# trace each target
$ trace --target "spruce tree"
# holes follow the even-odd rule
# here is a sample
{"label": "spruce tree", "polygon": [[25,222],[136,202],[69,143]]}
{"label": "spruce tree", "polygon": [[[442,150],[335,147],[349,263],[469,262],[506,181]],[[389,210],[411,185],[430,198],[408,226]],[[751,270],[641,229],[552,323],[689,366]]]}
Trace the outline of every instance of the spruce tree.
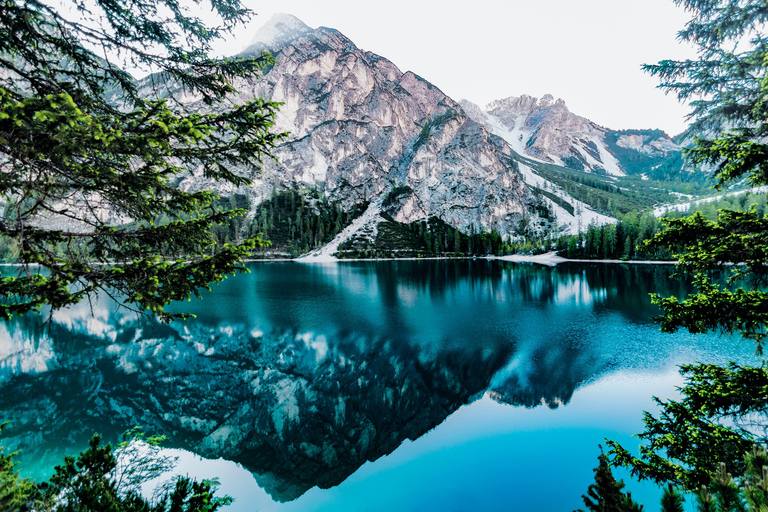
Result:
{"label": "spruce tree", "polygon": [[[709,168],[715,189],[743,181],[752,185],[768,185],[768,89],[765,76],[768,48],[765,27],[768,20],[768,3],[758,0],[676,0],[675,4],[684,6],[692,17],[678,37],[697,46],[699,59],[688,61],[663,61],[645,68],[662,79],[662,87],[692,104],[691,124],[686,135],[695,141],[684,153],[689,166]],[[755,436],[740,420],[765,425],[768,421],[766,366],[687,365],[681,369],[688,379],[681,401],[659,402],[662,410],[658,417],[645,413],[645,431],[639,436],[646,441],[637,458],[615,443],[611,443],[614,464],[629,466],[638,477],[683,484],[687,489],[700,489],[726,463],[736,477],[742,476],[746,468],[742,455]],[[768,219],[753,209],[746,212],[720,210],[713,221],[698,213],[685,218],[665,220],[666,228],[646,244],[645,251],[671,251],[677,255],[680,269],[693,275],[697,291],[684,299],[656,297],[655,301],[663,308],[662,331],[673,332],[682,327],[694,333],[714,331],[736,334],[754,343],[760,353],[768,331]],[[640,238],[654,226],[641,221]]]}
{"label": "spruce tree", "polygon": [[684,497],[676,487],[670,484],[665,489],[661,499],[661,512],[684,512]]}
{"label": "spruce tree", "polygon": [[[233,171],[237,166],[255,171],[281,136],[271,131],[277,104],[259,100],[238,104],[232,82],[238,77],[253,77],[273,61],[266,55],[218,60],[209,57],[212,43],[228,30],[207,26],[174,0],[67,0],[60,2],[40,0],[2,0],[0,19],[0,193],[4,206],[0,219],[0,240],[19,249],[13,261],[22,267],[3,267],[0,279],[0,318],[38,310],[47,304],[57,308],[72,304],[101,289],[166,320],[174,317],[163,310],[172,301],[184,299],[242,267],[241,262],[260,242],[254,238],[235,245],[219,245],[211,256],[213,226],[224,224],[245,211],[219,209],[211,191],[185,192],[174,186],[182,174],[191,172],[238,187],[250,183],[250,177]],[[223,27],[234,27],[252,14],[236,0],[209,0]],[[199,112],[187,111],[176,101],[182,93],[200,97]],[[120,65],[156,72],[139,84]]]}
{"label": "spruce tree", "polygon": [[[626,486],[622,480],[617,481],[613,475],[609,463],[608,458],[603,454],[601,448],[601,453],[599,457],[599,465],[594,469],[595,477],[595,483],[590,485],[586,495],[581,495],[585,505],[590,512],[639,512],[643,510],[643,507],[632,500],[630,493],[625,493],[621,490]],[[581,510],[578,512],[585,512]]]}

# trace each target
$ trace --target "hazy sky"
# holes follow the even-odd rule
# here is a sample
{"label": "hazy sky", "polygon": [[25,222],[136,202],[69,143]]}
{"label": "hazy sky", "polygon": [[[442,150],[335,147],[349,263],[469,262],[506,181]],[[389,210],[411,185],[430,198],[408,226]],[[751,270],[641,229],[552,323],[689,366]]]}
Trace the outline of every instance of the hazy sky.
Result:
{"label": "hazy sky", "polygon": [[676,35],[688,19],[688,15],[669,0],[486,0],[454,1],[390,0],[386,2],[364,2],[348,0],[282,0],[278,2],[259,0],[244,0],[245,4],[258,14],[247,27],[237,28],[234,38],[218,46],[223,54],[237,53],[250,42],[257,28],[279,11],[293,14],[311,27],[325,26],[338,29],[359,47],[392,60],[402,71],[411,70],[430,81],[455,100],[465,98],[483,106],[491,100],[524,94],[540,97],[548,93],[565,100],[571,111],[609,128],[661,128],[672,136],[684,130],[687,109],[671,96],[656,88],[658,81],[641,70],[642,63],[655,63],[662,59],[695,58],[694,50],[677,42]]}

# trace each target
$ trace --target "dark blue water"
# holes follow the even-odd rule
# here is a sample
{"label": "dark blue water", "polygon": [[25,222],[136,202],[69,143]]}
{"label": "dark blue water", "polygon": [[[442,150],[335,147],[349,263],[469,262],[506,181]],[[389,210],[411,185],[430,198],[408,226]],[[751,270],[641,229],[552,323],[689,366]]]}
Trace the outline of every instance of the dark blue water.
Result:
{"label": "dark blue water", "polygon": [[[698,361],[752,360],[753,347],[715,335],[661,334],[651,318],[658,314],[647,293],[684,296],[689,286],[671,277],[670,266],[568,265],[554,267],[480,260],[474,261],[402,261],[305,264],[292,262],[250,264],[251,274],[231,278],[201,300],[177,306],[198,318],[165,327],[105,301],[54,313],[47,323],[32,317],[8,323],[0,332],[0,408],[11,421],[6,443],[22,450],[22,468],[29,476],[44,477],[63,454],[80,450],[95,430],[112,439],[135,424],[168,437],[168,446],[181,455],[180,470],[202,477],[220,477],[223,491],[237,498],[231,510],[438,510],[442,511],[571,510],[580,506],[605,437],[636,447],[632,434],[642,431],[642,410],[654,410],[651,395],[676,396],[677,364]],[[656,510],[659,491],[629,483],[632,492]]]}

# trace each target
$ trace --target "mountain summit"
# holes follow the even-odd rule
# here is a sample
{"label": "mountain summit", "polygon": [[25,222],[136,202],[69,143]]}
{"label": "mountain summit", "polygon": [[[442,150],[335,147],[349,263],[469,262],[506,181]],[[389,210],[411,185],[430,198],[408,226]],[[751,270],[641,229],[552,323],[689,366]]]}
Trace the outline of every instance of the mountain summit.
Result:
{"label": "mountain summit", "polygon": [[268,47],[287,43],[296,38],[313,30],[295,16],[285,13],[277,13],[270,18],[267,22],[258,29],[249,45],[247,46],[245,51],[255,51],[259,46],[264,47]]}
{"label": "mountain summit", "polygon": [[[198,171],[185,176],[178,185],[187,190],[216,189],[222,197],[238,196],[254,213],[262,203],[286,193],[312,194],[344,212],[362,212],[317,256],[361,252],[384,245],[387,233],[395,229],[417,230],[416,221],[430,220],[442,231],[429,244],[436,253],[450,251],[459,233],[497,233],[503,238],[563,231],[577,232],[592,224],[613,223],[615,212],[626,213],[627,206],[663,201],[662,195],[636,200],[635,184],[679,171],[679,148],[659,130],[611,131],[569,111],[564,101],[551,95],[510,97],[493,102],[484,109],[469,102],[458,103],[428,81],[378,55],[360,49],[339,31],[325,27],[313,29],[290,14],[277,14],[256,32],[244,55],[268,50],[275,58],[275,64],[265,69],[263,77],[240,78],[232,83],[237,92],[237,103],[259,98],[282,103],[273,128],[291,135],[273,151],[277,160],[265,160],[262,169],[242,168],[233,170],[252,179],[250,186],[225,190]],[[297,231],[298,220],[277,217],[274,221],[258,220],[262,225]],[[207,111],[201,99],[188,94],[183,101],[187,109]],[[316,240],[302,246],[304,252],[321,244]],[[616,181],[627,176],[635,181],[625,184]],[[399,230],[398,240],[410,237]]]}

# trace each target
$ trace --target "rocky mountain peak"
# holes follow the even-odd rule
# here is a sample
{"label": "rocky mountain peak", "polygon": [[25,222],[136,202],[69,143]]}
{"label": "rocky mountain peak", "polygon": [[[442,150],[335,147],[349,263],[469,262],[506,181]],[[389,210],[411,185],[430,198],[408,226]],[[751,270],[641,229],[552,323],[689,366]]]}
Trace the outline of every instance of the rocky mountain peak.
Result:
{"label": "rocky mountain peak", "polygon": [[555,105],[565,105],[564,101],[561,99],[559,99],[556,102],[554,98],[551,94],[546,94],[538,101],[538,106],[542,108],[549,107]]}
{"label": "rocky mountain peak", "polygon": [[295,16],[285,13],[279,13],[274,15],[262,26],[257,31],[248,47],[259,46],[267,47],[287,43],[313,30]]}
{"label": "rocky mountain peak", "polygon": [[561,113],[570,114],[565,101],[559,98],[556,101],[551,94],[546,94],[539,98],[523,94],[520,96],[513,96],[490,102],[486,107],[486,111],[501,118],[507,118],[508,121],[512,121],[512,118],[522,115],[528,116],[542,110],[554,110]]}
{"label": "rocky mountain peak", "polygon": [[539,99],[530,95],[513,96],[490,102],[484,110],[468,102],[461,103],[467,115],[493,130],[495,134],[506,140],[516,152],[542,162],[552,163],[580,171],[614,175],[634,174],[643,169],[657,166],[668,157],[674,159],[681,148],[660,130],[630,130],[616,131],[605,128],[585,118],[570,112],[562,99],[555,100],[551,94],[546,94]]}

